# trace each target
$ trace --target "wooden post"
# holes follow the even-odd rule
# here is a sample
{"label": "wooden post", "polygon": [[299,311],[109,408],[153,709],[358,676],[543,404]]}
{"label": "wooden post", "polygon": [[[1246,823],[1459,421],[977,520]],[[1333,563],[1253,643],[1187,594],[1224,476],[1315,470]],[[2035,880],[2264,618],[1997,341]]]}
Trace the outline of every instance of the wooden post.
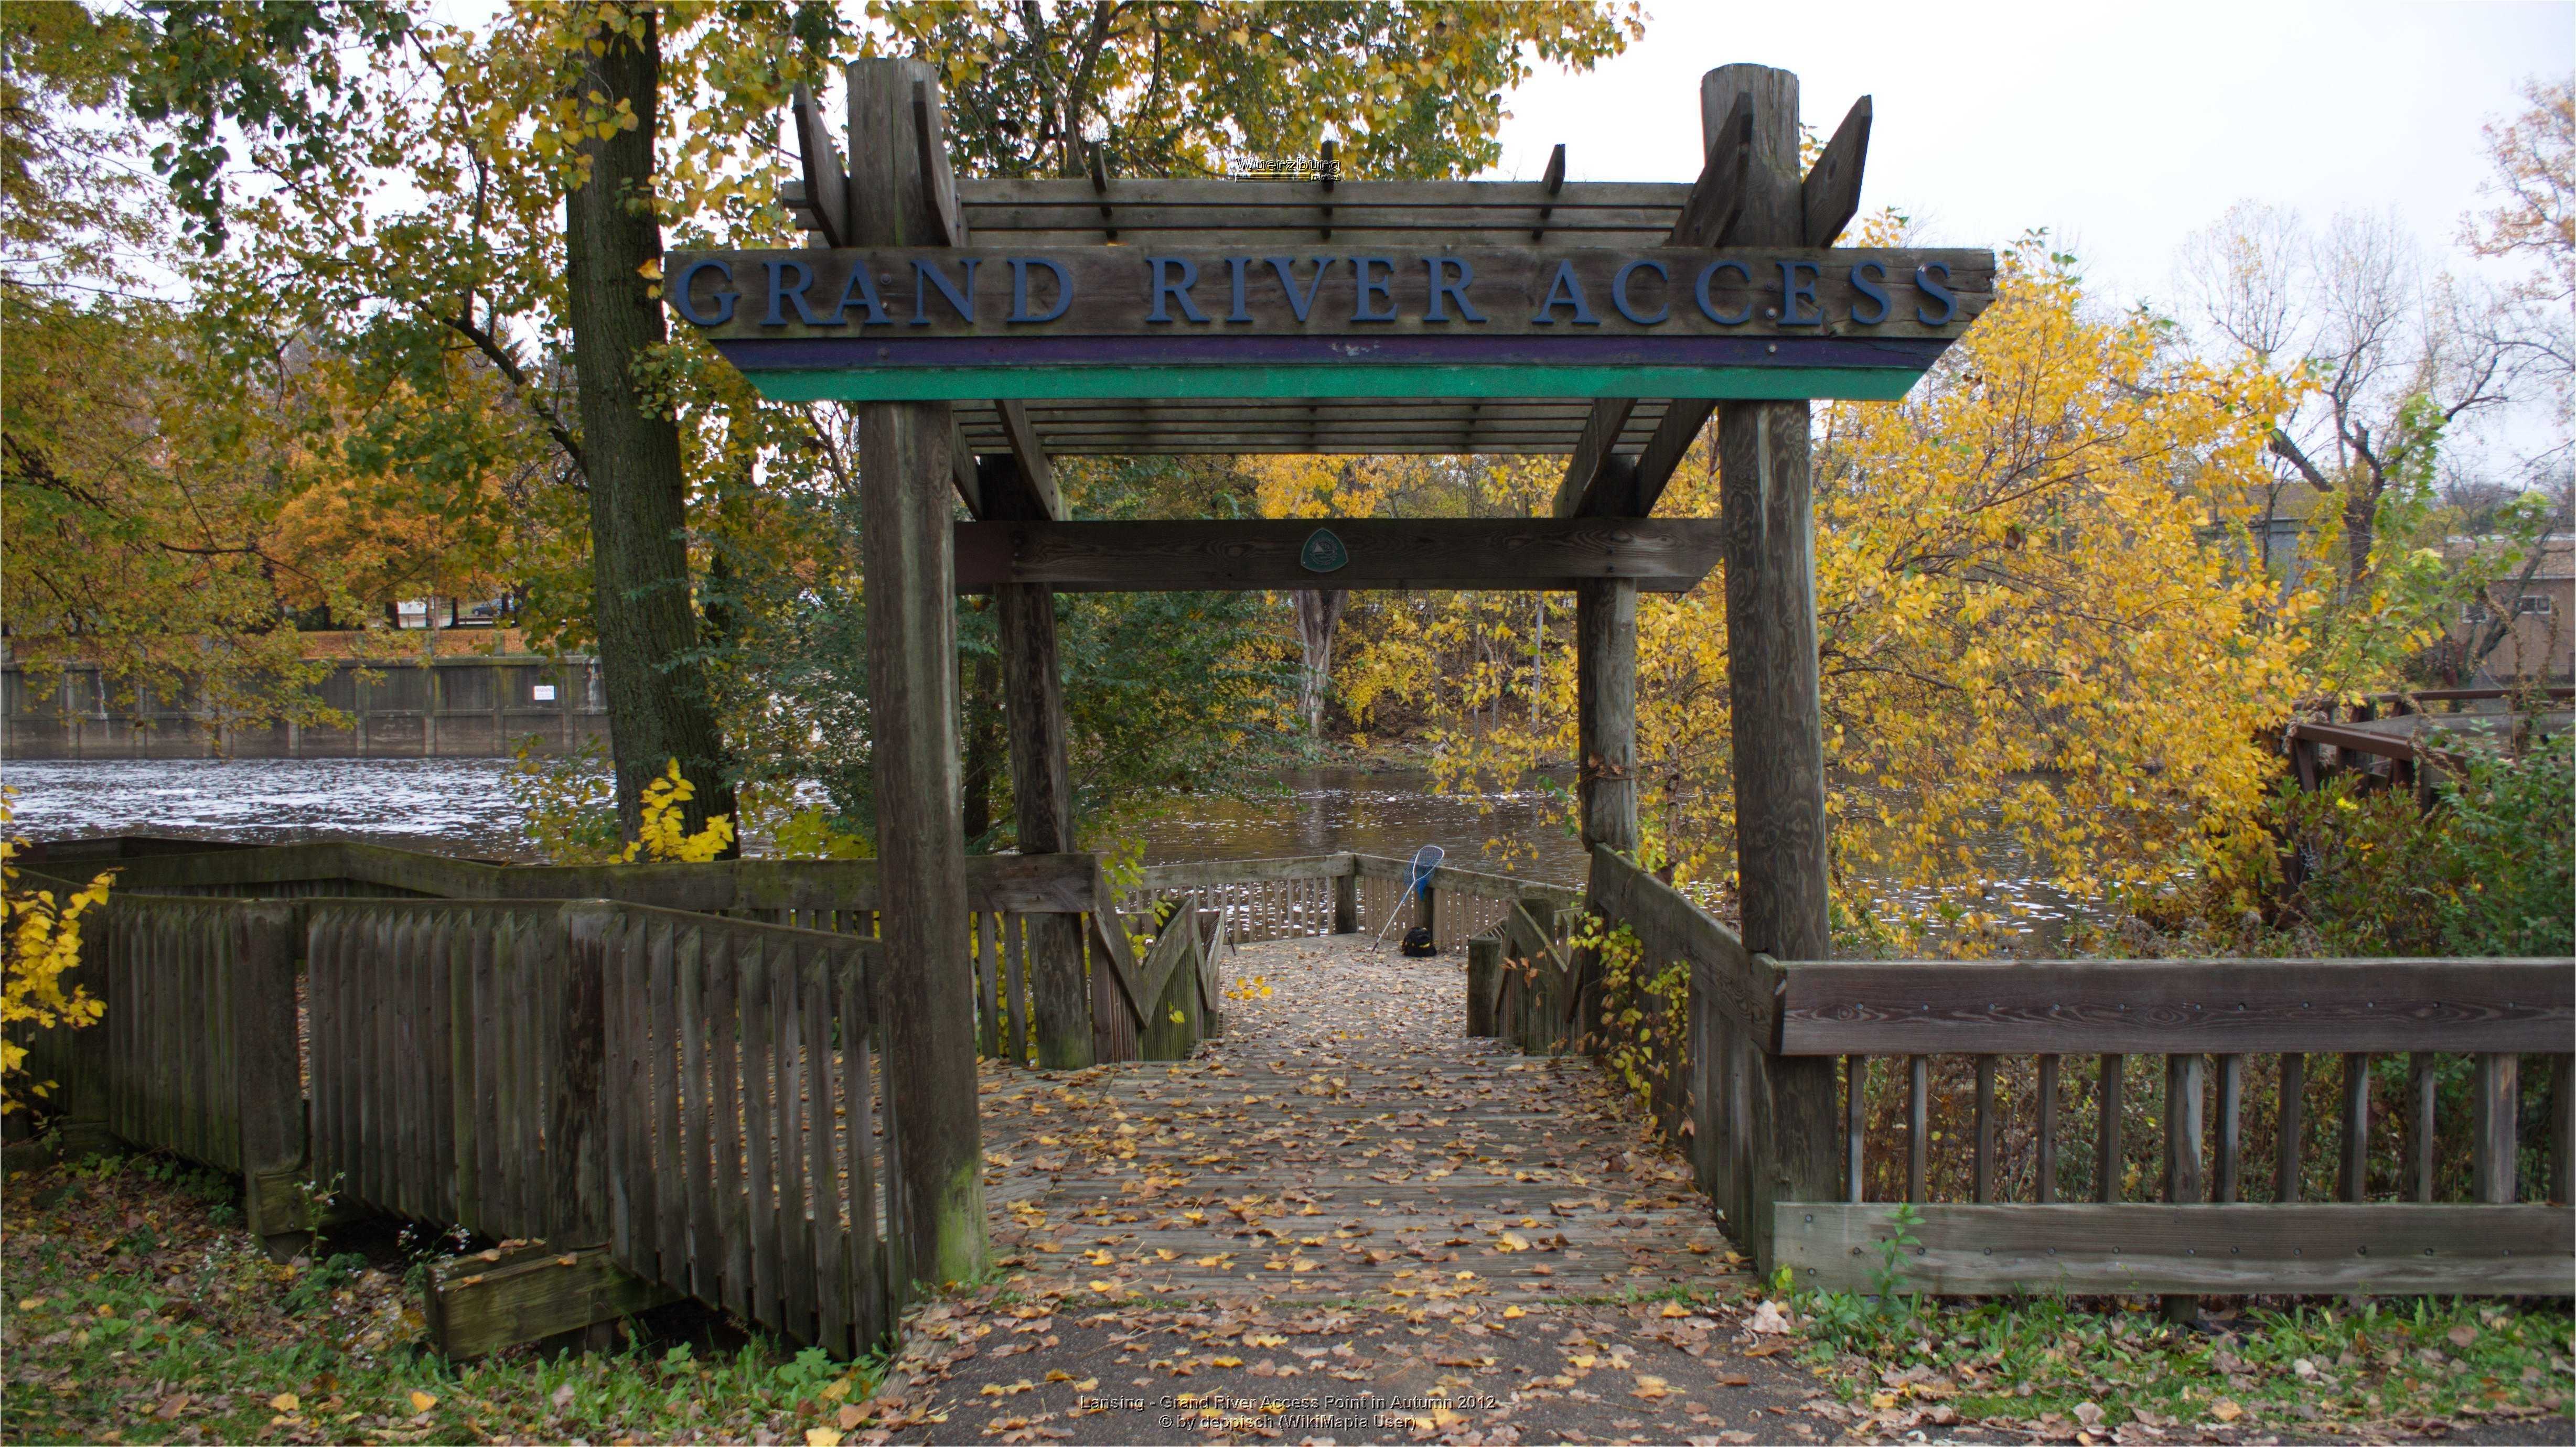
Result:
{"label": "wooden post", "polygon": [[[869,617],[868,657],[887,991],[886,1062],[895,1180],[910,1272],[915,1281],[946,1283],[979,1275],[987,1258],[974,1043],[973,984],[964,953],[968,937],[958,749],[953,537],[951,509],[953,414],[948,403],[870,403],[856,407],[861,444],[862,570]],[[936,73],[919,62],[874,58],[847,69],[852,146],[852,222],[860,246],[922,245],[946,237],[930,198],[917,101]]]}
{"label": "wooden post", "polygon": [[1617,579],[1581,584],[1577,590],[1577,666],[1580,829],[1585,851],[1601,843],[1633,858],[1640,842],[1634,771],[1635,749],[1635,664],[1637,587],[1633,580]]}
{"label": "wooden post", "polygon": [[591,901],[566,905],[549,930],[543,959],[557,997],[554,1088],[548,1101],[549,1243],[586,1246],[608,1242],[610,1231],[606,1150],[607,1118],[601,1096],[607,1087],[607,955],[616,924],[616,905]]}
{"label": "wooden post", "polygon": [[[2197,1052],[2166,1057],[2165,1147],[2165,1197],[2170,1204],[2200,1204],[2206,1197],[2204,1146],[2205,1057]],[[2167,1294],[2161,1300],[2162,1314],[2167,1321],[2186,1325],[2199,1316],[2199,1298],[2195,1295]]]}
{"label": "wooden post", "polygon": [[[1746,949],[1782,960],[1821,960],[1830,954],[1822,740],[1816,633],[1808,407],[1803,401],[1722,404],[1719,429],[1739,884]],[[1701,96],[1705,146],[1715,145],[1740,96],[1752,97],[1753,145],[1742,212],[1730,239],[1745,246],[1804,246],[1796,75],[1762,66],[1730,64],[1704,75]],[[1836,1183],[1834,1069],[1830,1057],[1769,1057],[1769,1153],[1749,1226],[1759,1269],[1769,1270],[1770,1202],[1780,1199],[1831,1200]]]}
{"label": "wooden post", "polygon": [[2485,1204],[2512,1204],[2517,1198],[2518,1055],[2506,1053],[2482,1053],[2475,1057],[2472,1169],[2473,1198]]}
{"label": "wooden post", "polygon": [[[1074,833],[1053,589],[1042,585],[1003,584],[997,591],[1018,842],[1023,854],[1059,853],[1073,848]],[[1089,997],[1084,978],[1080,919],[1069,914],[1032,914],[1026,917],[1026,940],[1040,1068],[1052,1070],[1085,1068],[1094,1062]]]}
{"label": "wooden post", "polygon": [[1333,932],[1337,934],[1355,933],[1360,929],[1358,860],[1355,855],[1343,854],[1336,858],[1334,866],[1336,872],[1332,877],[1333,899]]}
{"label": "wooden post", "polygon": [[301,1174],[305,1159],[305,1114],[298,1046],[297,970],[304,943],[304,909],[294,903],[262,901],[243,904],[234,915],[232,1004],[241,1154],[249,1229],[273,1243],[286,1236],[301,1246],[306,1223],[280,1211],[286,1193],[262,1187],[263,1176],[287,1181]]}

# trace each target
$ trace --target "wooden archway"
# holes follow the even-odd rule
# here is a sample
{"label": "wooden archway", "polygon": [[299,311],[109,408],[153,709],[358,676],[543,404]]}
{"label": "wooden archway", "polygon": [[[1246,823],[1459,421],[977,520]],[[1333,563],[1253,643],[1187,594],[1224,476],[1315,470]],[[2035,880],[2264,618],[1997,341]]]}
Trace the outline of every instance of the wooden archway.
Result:
{"label": "wooden archway", "polygon": [[[812,243],[802,250],[675,253],[665,269],[670,305],[769,396],[857,404],[885,953],[896,987],[886,1059],[907,1173],[899,1210],[918,1275],[959,1280],[980,1267],[984,1248],[970,980],[945,962],[967,933],[958,773],[954,595],[963,588],[997,594],[1021,847],[1056,852],[1073,846],[1052,595],[1056,589],[1444,587],[1566,589],[1577,593],[1581,824],[1587,843],[1634,851],[1635,616],[1639,589],[1687,589],[1722,559],[1727,591],[1744,944],[1785,959],[1828,955],[1825,807],[1814,607],[1808,405],[1813,399],[1900,397],[1991,299],[1990,251],[1834,248],[1857,211],[1872,109],[1865,97],[1802,173],[1796,76],[1762,66],[1726,65],[1702,79],[1704,169],[1692,183],[1567,183],[1561,147],[1542,182],[1158,179],[986,180],[953,174],[934,69],[918,62],[870,59],[848,70],[849,161],[806,96],[793,113],[804,176],[786,192]],[[1084,522],[1070,517],[1052,480],[1051,455],[1184,453],[1561,453],[1568,464],[1549,519]],[[1069,917],[1030,938],[1044,1064],[1089,1064],[1080,943]],[[1672,470],[1713,414],[1718,419],[1723,518],[1654,518]],[[1832,1115],[1832,1062],[1783,1058],[1772,1065],[1780,1126]],[[1782,1132],[1822,1146],[1785,1161],[1793,1194],[1831,1190],[1831,1129]]]}

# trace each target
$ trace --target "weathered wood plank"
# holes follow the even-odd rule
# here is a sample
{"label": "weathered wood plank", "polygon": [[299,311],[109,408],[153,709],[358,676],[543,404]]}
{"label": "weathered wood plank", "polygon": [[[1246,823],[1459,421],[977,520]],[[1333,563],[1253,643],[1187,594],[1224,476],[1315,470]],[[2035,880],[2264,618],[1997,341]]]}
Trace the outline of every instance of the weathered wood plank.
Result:
{"label": "weathered wood plank", "polygon": [[2237,1054],[2227,1054],[2219,1056],[2219,1089],[2217,1167],[2215,1200],[2223,1204],[2236,1203],[2241,1196],[2243,1164],[2241,1146],[2243,1103],[2244,1057]]}
{"label": "weathered wood plank", "polygon": [[[1922,1248],[1906,1260],[1907,1287],[1945,1295],[2168,1293],[2546,1294],[2563,1291],[2576,1259],[2576,1213],[2553,1207],[2376,1204],[2362,1205],[2061,1205],[1921,1206],[1922,1223],[1911,1229]],[[1802,1289],[1865,1291],[1891,1226],[1892,1205],[1784,1202],[1775,1249]]]}
{"label": "weathered wood plank", "polygon": [[[957,587],[979,592],[1010,584],[1043,584],[1060,591],[1278,590],[1316,587],[1320,579],[1337,588],[1572,590],[1580,583],[1624,579],[1649,592],[1687,592],[1717,563],[1722,525],[1706,519],[1330,519],[954,523]],[[1328,529],[1344,544],[1349,562],[1328,574],[1316,574],[1301,561],[1304,544],[1318,529]]]}
{"label": "weathered wood plank", "polygon": [[2368,1137],[2371,1112],[2371,1086],[2368,1054],[2347,1052],[2342,1055],[2341,1103],[2339,1111],[2340,1139],[2339,1193],[2344,1202],[2359,1203],[2367,1200]]}
{"label": "weathered wood plank", "polygon": [[2437,1154],[2435,1053],[2425,1050],[2410,1053],[2408,1085],[2408,1154],[2410,1158],[2411,1198],[2421,1204],[2434,1201]]}
{"label": "weathered wood plank", "polygon": [[2038,1100],[2036,1134],[2036,1202],[2049,1203],[2057,1200],[2058,1144],[2061,1057],[2050,1053],[2037,1058]]}
{"label": "weathered wood plank", "polygon": [[[1635,853],[1640,839],[1637,797],[1635,724],[1636,701],[1636,627],[1638,582],[1619,579],[1588,581],[1577,589],[1577,641],[1578,807],[1581,836],[1588,853],[1605,848],[1624,854]],[[1715,527],[1706,530],[1708,543],[1716,542]]]}
{"label": "weathered wood plank", "polygon": [[1595,400],[1554,498],[1551,515],[1559,518],[1636,515],[1634,492],[1628,485],[1634,475],[1631,466],[1612,451],[1636,406],[1635,399],[1607,398]]}
{"label": "weathered wood plank", "polygon": [[2120,961],[1791,961],[1782,1006],[1781,1049],[1786,1053],[2123,1053],[2545,1050],[2561,1044],[2576,1030],[2576,963],[2554,960],[2165,960]]}
{"label": "weathered wood plank", "polygon": [[1974,1062],[1974,1157],[1973,1178],[1974,1198],[1977,1203],[1992,1203],[1995,1199],[1999,1183],[1996,1172],[1996,1061],[1993,1055],[1978,1055]]}
{"label": "weathered wood plank", "polygon": [[2125,1154],[2122,1141],[2124,1114],[2125,1055],[2104,1054],[2100,1061],[2097,1092],[2096,1173],[2096,1202],[2107,1204],[2121,1202],[2125,1185]]}
{"label": "weathered wood plank", "polygon": [[2507,1053],[2482,1052],[2476,1057],[2473,1097],[2472,1190],[2475,1200],[2487,1203],[2511,1203],[2517,1196],[2518,1055]]}
{"label": "weathered wood plank", "polygon": [[1917,1055],[1908,1058],[1907,1126],[1908,1130],[1908,1161],[1906,1187],[1906,1201],[1919,1203],[1927,1200],[1928,1162],[1929,1158],[1928,1079],[1929,1057]]}
{"label": "weathered wood plank", "polygon": [[800,993],[805,1095],[802,1111],[813,1217],[810,1274],[814,1280],[816,1325],[819,1341],[836,1356],[850,1354],[849,1286],[844,1263],[846,1236],[841,1214],[843,1194],[840,1164],[836,1159],[836,1082],[830,1041],[837,1013],[828,946],[810,945],[802,952]]}
{"label": "weathered wood plank", "polygon": [[2276,1202],[2297,1203],[2302,1197],[2306,1085],[2305,1054],[2291,1053],[2281,1056],[2277,1097],[2276,1162]]}
{"label": "weathered wood plank", "polygon": [[785,1328],[781,1302],[783,1265],[779,1251],[779,1224],[773,1160],[777,1138],[777,1112],[773,1097],[775,1038],[771,1000],[776,949],[768,939],[747,938],[739,958],[744,972],[739,1004],[743,1037],[742,1077],[745,1094],[747,1201],[751,1263],[749,1317],[776,1331]]}
{"label": "weathered wood plank", "polygon": [[710,1022],[712,1066],[711,1088],[714,1111],[713,1227],[719,1235],[722,1253],[720,1306],[740,1317],[748,1317],[750,1253],[742,1082],[739,963],[743,947],[738,931],[720,932],[707,959],[708,987],[706,1009]]}
{"label": "weathered wood plank", "polygon": [[705,1013],[707,960],[713,937],[721,937],[730,927],[711,923],[688,927],[679,932],[675,984],[680,1057],[679,1105],[682,1125],[673,1145],[675,1195],[682,1197],[687,1271],[685,1282],[673,1282],[701,1301],[715,1302],[721,1299],[717,1276],[722,1248],[713,1225],[713,1174],[717,1164],[711,1148],[712,1116],[706,1043],[711,1030]]}
{"label": "weathered wood plank", "polygon": [[493,1251],[439,1263],[431,1268],[424,1301],[427,1335],[433,1347],[450,1360],[465,1361],[639,1312],[678,1298],[679,1292],[639,1277],[615,1265],[605,1248],[567,1249],[549,1244],[507,1252]]}
{"label": "weathered wood plank", "polygon": [[1831,247],[1858,212],[1873,112],[1871,97],[1863,95],[1854,103],[1801,185],[1802,225],[1807,246],[1819,248]]}
{"label": "weathered wood plank", "polygon": [[775,957],[771,997],[778,1142],[773,1161],[779,1180],[780,1252],[784,1263],[782,1311],[788,1333],[804,1340],[813,1340],[815,1303],[814,1256],[807,1146],[806,1066],[802,1056],[801,1018],[804,1012],[802,957],[807,950],[797,942],[782,942]]}

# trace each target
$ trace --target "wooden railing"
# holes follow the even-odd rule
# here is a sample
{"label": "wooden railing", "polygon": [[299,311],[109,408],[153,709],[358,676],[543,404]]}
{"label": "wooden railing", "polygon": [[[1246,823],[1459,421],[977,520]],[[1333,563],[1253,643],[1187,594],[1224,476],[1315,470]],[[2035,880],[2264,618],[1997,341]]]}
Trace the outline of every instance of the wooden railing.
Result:
{"label": "wooden railing", "polygon": [[[539,1240],[565,1260],[602,1251],[631,1279],[700,1300],[846,1358],[889,1336],[907,1277],[880,1207],[900,1172],[872,1054],[879,1027],[880,956],[874,940],[620,903],[325,899],[291,902],[119,894],[103,910],[95,953],[73,975],[106,1005],[102,1027],[30,1036],[30,1071],[61,1083],[60,1110],[132,1144],[244,1174],[248,1224],[267,1237],[309,1228],[323,1212],[359,1208],[467,1229],[492,1239]],[[299,1019],[296,964],[306,962]]]}
{"label": "wooden railing", "polygon": [[1146,866],[1140,886],[1125,893],[1121,903],[1128,914],[1142,914],[1163,900],[1187,900],[1195,907],[1223,914],[1228,938],[1237,945],[1278,939],[1381,930],[1391,910],[1408,909],[1432,928],[1435,946],[1447,952],[1502,924],[1514,901],[1534,895],[1571,902],[1580,890],[1445,866],[1434,869],[1423,901],[1407,900],[1408,861],[1346,852],[1333,854]]}
{"label": "wooden railing", "polygon": [[[1787,1265],[1801,1287],[1875,1291],[1892,1276],[1907,1289],[1941,1293],[2564,1292],[2576,1267],[2576,1210],[2570,1204],[2571,1134],[2576,1134],[2576,960],[1772,961],[1618,854],[1596,851],[1590,906],[1634,932],[1648,960],[1689,963],[1688,1140],[1698,1180],[1764,1272]],[[2521,1172],[2523,1057],[2548,1058],[2546,1175]],[[2375,1100],[2373,1058],[2409,1057],[2399,1110]],[[2465,1057],[2470,1089],[2447,1116],[2440,1106],[2444,1060]],[[2328,1140],[2335,1153],[2330,1176],[2313,1154]],[[2324,1087],[2331,1121],[2311,1108]]]}
{"label": "wooden railing", "polygon": [[[553,866],[499,865],[361,843],[332,841],[168,853],[154,847],[167,841],[82,841],[87,846],[40,851],[30,868],[79,875],[112,864],[122,889],[165,895],[272,898],[405,898],[501,901],[599,898],[872,938],[879,933],[879,895],[875,862],[747,859],[708,863]],[[964,861],[973,922],[958,961],[977,977],[978,1045],[987,1056],[1027,1062],[1047,1014],[1037,978],[1046,948],[1063,948],[1075,975],[1067,1029],[1084,1033],[1085,1060],[1134,1060],[1150,1028],[1125,930],[1093,855],[973,856]],[[1042,917],[1069,917],[1075,922],[1062,940]]]}

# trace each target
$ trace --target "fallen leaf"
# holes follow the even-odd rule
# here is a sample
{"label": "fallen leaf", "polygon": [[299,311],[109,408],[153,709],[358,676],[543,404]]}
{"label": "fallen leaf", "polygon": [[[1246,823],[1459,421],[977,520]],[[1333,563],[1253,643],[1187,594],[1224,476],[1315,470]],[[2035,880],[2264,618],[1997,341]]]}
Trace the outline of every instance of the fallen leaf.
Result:
{"label": "fallen leaf", "polygon": [[2464,1323],[2454,1326],[2447,1334],[2447,1338],[2455,1347],[2466,1348],[2471,1346],[2476,1342],[2478,1334],[2475,1328]]}
{"label": "fallen leaf", "polygon": [[409,1394],[409,1400],[413,1409],[416,1413],[429,1411],[436,1406],[438,1398],[423,1391],[415,1390]]}
{"label": "fallen leaf", "polygon": [[296,1411],[300,1405],[296,1393],[286,1392],[278,1394],[270,1399],[268,1404],[272,1410],[283,1413]]}
{"label": "fallen leaf", "polygon": [[1658,1399],[1672,1395],[1671,1389],[1665,1379],[1656,1375],[1637,1374],[1631,1395],[1648,1400]]}
{"label": "fallen leaf", "polygon": [[2232,1400],[2221,1397],[2211,1404],[2210,1415],[2221,1423],[2232,1422],[2244,1415],[2244,1409]]}
{"label": "fallen leaf", "polygon": [[865,1412],[856,1404],[844,1404],[838,1411],[836,1419],[842,1431],[854,1430],[865,1417]]}

